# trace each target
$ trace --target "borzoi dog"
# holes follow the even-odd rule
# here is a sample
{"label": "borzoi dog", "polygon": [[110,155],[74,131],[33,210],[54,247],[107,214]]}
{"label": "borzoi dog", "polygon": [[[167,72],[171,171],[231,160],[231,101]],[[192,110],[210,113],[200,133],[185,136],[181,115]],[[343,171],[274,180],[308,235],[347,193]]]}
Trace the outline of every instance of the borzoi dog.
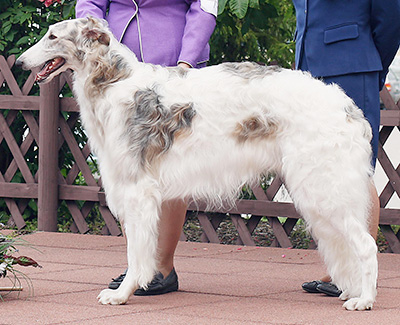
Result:
{"label": "borzoi dog", "polygon": [[145,287],[152,280],[157,268],[156,262],[159,212],[163,201],[174,199],[206,200],[211,205],[234,202],[239,191],[246,182],[256,182],[260,174],[274,170],[283,179],[296,207],[311,228],[333,281],[343,292],[340,298],[346,301],[343,306],[350,310],[371,309],[376,296],[377,266],[377,249],[374,239],[368,234],[368,219],[370,207],[369,185],[371,180],[371,130],[360,109],[335,85],[327,85],[306,73],[248,63],[226,63],[197,70],[163,67],[138,62],[133,53],[115,39],[104,22],[91,18],[64,21],[53,25],[42,39],[19,58],[18,62],[26,69],[43,66],[37,77],[38,82],[48,82],[56,75],[68,69],[74,70],[74,92],[81,110],[81,116],[93,150],[99,158],[101,174],[108,204],[113,214],[123,223],[127,239],[128,271],[125,279],[117,290],[103,290],[97,299],[103,304],[124,304],[138,287]]}

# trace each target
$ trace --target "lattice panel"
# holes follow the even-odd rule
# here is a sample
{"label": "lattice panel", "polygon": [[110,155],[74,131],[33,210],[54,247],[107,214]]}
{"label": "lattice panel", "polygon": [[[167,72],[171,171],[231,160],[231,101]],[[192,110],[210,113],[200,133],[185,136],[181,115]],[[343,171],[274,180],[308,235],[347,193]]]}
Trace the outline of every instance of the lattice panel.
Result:
{"label": "lattice panel", "polygon": [[395,191],[400,198],[400,165],[397,161],[395,166],[384,149],[384,145],[395,128],[400,131],[400,101],[396,104],[386,88],[381,91],[381,98],[387,110],[381,111],[381,124],[383,125],[380,131],[379,140],[380,144],[379,145],[378,160],[388,178],[388,182],[382,191],[379,196],[381,208],[380,213],[380,228],[388,243],[388,252],[400,253],[400,230],[395,231],[391,224],[398,224],[400,219],[400,209],[390,209],[386,208]]}
{"label": "lattice panel", "polygon": [[[1,159],[0,176],[1,192],[0,196],[8,196],[4,200],[11,217],[8,224],[15,224],[18,228],[22,228],[26,225],[22,215],[30,202],[30,198],[37,198],[37,184],[36,171],[34,167],[37,163],[37,155],[35,152],[38,146],[38,124],[35,112],[38,108],[38,101],[34,98],[31,100],[26,100],[28,95],[32,88],[34,81],[33,72],[27,79],[22,88],[20,88],[11,71],[15,61],[15,56],[11,56],[6,61],[4,57],[0,56],[0,79],[1,91],[8,90],[13,95],[4,95],[2,99],[0,109],[4,109],[0,115],[0,155]],[[12,193],[15,198],[9,198]]]}
{"label": "lattice panel", "polygon": [[[7,89],[7,95],[0,95],[0,150],[9,153],[10,159],[0,165],[0,196],[6,204],[7,210],[11,214],[10,223],[15,223],[19,229],[25,226],[23,214],[29,204],[38,200],[38,173],[33,167],[36,163],[39,140],[39,126],[40,96],[28,96],[34,84],[34,73],[30,74],[20,89],[11,69],[15,63],[15,57],[11,56],[7,60],[0,55],[0,80],[1,90]],[[91,151],[88,144],[76,139],[84,135],[79,124],[79,109],[74,99],[70,97],[60,96],[59,100],[58,131],[58,145],[59,163],[57,188],[60,205],[59,212],[63,209],[73,217],[71,229],[77,232],[86,233],[89,229],[88,220],[91,214],[100,213],[105,223],[103,233],[117,235],[121,234],[118,224],[106,206],[104,193],[101,188],[101,179],[89,166]],[[235,244],[255,245],[254,232],[264,216],[267,218],[274,234],[272,246],[291,247],[290,235],[300,217],[295,210],[292,203],[284,202],[273,202],[282,184],[279,178],[275,178],[266,190],[256,186],[250,190],[252,198],[240,200],[233,210],[215,211],[211,214],[203,212],[206,208],[201,204],[190,205],[190,210],[199,210],[197,218],[203,230],[202,241],[219,243],[221,240],[218,233],[224,220],[228,216],[238,234]],[[386,89],[382,91],[381,96],[387,110],[382,111],[382,128],[380,134],[380,146],[378,160],[388,178],[388,182],[380,194],[381,212],[380,227],[389,244],[388,251],[400,253],[400,232],[390,225],[400,225],[400,209],[388,209],[387,205],[395,192],[400,198],[400,162],[392,162],[383,147],[395,127],[399,130],[400,120],[400,107],[392,99]],[[58,80],[57,90],[59,94],[68,85],[72,85],[71,73],[65,72]],[[23,121],[23,136],[18,136],[14,126]],[[242,213],[248,215],[248,219],[241,218]]]}
{"label": "lattice panel", "polygon": [[[251,192],[253,199],[243,199],[238,201],[235,208],[224,211],[216,210],[212,213],[206,212],[201,212],[196,215],[203,230],[203,233],[200,239],[204,242],[221,243],[221,239],[218,235],[217,230],[220,226],[222,221],[228,216],[238,234],[238,238],[235,244],[251,246],[256,246],[253,234],[256,228],[261,221],[262,217],[266,217],[273,231],[275,237],[270,246],[283,247],[292,247],[293,245],[289,237],[300,217],[296,211],[292,203],[284,202],[277,202],[273,201],[277,195],[283,184],[279,177],[275,177],[265,191],[260,185],[251,188]],[[188,209],[205,211],[205,204],[197,203],[193,203]],[[182,241],[186,239],[184,232],[181,237]],[[242,214],[248,215],[248,219],[242,218]]]}

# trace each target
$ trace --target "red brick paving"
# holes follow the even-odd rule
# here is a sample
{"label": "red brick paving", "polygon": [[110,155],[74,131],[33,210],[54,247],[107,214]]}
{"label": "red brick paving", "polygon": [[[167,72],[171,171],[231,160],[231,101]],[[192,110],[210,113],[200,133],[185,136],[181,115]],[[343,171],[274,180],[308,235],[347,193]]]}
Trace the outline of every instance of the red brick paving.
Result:
{"label": "red brick paving", "polygon": [[[0,324],[208,324],[400,324],[400,254],[379,254],[379,284],[377,301],[372,312],[350,312],[343,309],[338,299],[318,294],[308,294],[302,291],[300,286],[305,281],[317,279],[324,273],[324,268],[316,251],[275,248],[263,248],[179,242],[175,262],[180,282],[180,291],[161,296],[145,297],[131,297],[125,306],[104,306],[97,303],[96,297],[101,290],[106,287],[110,279],[120,274],[126,266],[124,239],[115,237],[56,233],[36,233],[23,237],[41,252],[23,247],[20,251],[21,255],[31,256],[42,265],[43,269],[19,268],[31,278],[35,291],[30,297],[26,286],[18,299],[17,293],[8,294],[0,304]],[[2,278],[0,286],[9,285]]]}

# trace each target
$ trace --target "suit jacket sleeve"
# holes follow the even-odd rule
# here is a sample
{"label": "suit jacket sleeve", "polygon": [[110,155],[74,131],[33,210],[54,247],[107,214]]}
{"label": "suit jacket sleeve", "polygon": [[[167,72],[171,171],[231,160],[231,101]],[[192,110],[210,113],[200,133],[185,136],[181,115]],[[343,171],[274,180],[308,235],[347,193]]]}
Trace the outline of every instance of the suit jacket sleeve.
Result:
{"label": "suit jacket sleeve", "polygon": [[83,18],[91,16],[95,18],[105,19],[107,10],[109,5],[110,0],[77,0],[76,9],[76,18]]}
{"label": "suit jacket sleeve", "polygon": [[380,87],[383,87],[388,70],[388,68],[392,61],[399,47],[400,41],[400,0],[373,0],[371,8],[371,25],[372,33],[375,45],[380,55],[383,68],[379,75],[380,79]]}
{"label": "suit jacket sleeve", "polygon": [[186,15],[186,23],[182,42],[182,46],[178,60],[178,63],[183,62],[187,63],[193,67],[195,67],[200,63],[208,61],[209,57],[209,49],[208,42],[214,30],[216,23],[216,17],[200,8],[200,1],[191,1],[190,7]]}

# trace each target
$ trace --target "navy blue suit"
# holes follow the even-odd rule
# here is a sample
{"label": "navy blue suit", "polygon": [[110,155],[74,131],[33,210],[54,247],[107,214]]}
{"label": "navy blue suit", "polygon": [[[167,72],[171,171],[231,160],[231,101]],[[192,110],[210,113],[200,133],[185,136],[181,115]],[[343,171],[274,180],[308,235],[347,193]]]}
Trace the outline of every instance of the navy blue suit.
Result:
{"label": "navy blue suit", "polygon": [[334,82],[340,85],[364,112],[373,130],[374,137],[372,143],[374,154],[373,162],[374,166],[377,153],[380,117],[379,102],[379,90],[383,87],[388,68],[400,45],[400,0],[293,0],[296,10],[297,25],[296,36],[296,68],[310,71],[313,76],[323,78],[326,83]]}

